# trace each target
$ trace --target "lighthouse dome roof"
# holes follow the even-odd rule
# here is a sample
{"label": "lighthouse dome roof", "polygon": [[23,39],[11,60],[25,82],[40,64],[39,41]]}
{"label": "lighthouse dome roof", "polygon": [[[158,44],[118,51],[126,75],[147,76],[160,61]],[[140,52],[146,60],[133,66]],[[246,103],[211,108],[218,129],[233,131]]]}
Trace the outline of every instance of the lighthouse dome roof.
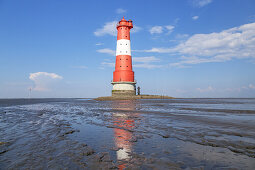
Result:
{"label": "lighthouse dome roof", "polygon": [[124,19],[124,15],[123,18],[122,17],[121,21],[127,21]]}

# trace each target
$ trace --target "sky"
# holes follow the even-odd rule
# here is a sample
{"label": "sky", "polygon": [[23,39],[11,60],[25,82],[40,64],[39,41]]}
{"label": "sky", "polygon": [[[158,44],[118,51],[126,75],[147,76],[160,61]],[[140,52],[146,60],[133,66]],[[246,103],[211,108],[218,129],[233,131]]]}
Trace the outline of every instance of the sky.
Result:
{"label": "sky", "polygon": [[213,97],[255,97],[255,0],[249,0],[131,0],[127,1],[111,0],[72,0],[0,0],[0,98],[27,98],[90,97],[107,96],[111,95],[117,37],[116,24],[123,16],[133,21],[134,27],[131,31],[131,44],[133,67],[137,84],[141,89],[141,94],[156,94],[177,97]]}

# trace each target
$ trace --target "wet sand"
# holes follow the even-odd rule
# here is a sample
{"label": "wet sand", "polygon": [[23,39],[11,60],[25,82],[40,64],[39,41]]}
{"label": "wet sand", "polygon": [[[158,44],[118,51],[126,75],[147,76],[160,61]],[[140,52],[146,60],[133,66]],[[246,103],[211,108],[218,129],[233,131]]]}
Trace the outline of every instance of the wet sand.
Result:
{"label": "wet sand", "polygon": [[98,101],[87,99],[14,99],[5,100],[1,98],[0,103],[0,169],[117,169],[191,169],[255,169],[255,99],[163,99]]}

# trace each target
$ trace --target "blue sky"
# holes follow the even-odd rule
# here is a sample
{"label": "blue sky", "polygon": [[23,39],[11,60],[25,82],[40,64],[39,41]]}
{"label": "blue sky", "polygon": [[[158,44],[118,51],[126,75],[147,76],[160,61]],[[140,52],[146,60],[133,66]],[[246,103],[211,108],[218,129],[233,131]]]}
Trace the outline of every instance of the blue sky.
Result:
{"label": "blue sky", "polygon": [[114,69],[116,41],[116,30],[115,25],[124,15],[126,19],[132,19],[135,26],[131,33],[131,44],[133,63],[133,68],[137,82],[143,94],[162,94],[177,97],[255,97],[255,0],[249,0],[154,0],[107,1],[87,0],[0,0],[0,98],[19,98],[28,97],[31,88],[30,97],[94,97],[111,95],[112,86],[110,83],[112,79]]}

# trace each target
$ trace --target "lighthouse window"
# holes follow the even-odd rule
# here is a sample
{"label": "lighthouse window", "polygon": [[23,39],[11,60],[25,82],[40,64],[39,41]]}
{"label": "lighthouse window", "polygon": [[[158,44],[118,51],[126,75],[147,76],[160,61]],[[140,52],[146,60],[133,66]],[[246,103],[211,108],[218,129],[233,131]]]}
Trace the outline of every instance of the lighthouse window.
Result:
{"label": "lighthouse window", "polygon": [[122,52],[121,50],[120,53]]}
{"label": "lighthouse window", "polygon": [[128,60],[127,58],[126,60]]}
{"label": "lighthouse window", "polygon": [[127,54],[127,51],[126,52]]}
{"label": "lighthouse window", "polygon": [[127,65],[127,67],[128,67],[128,66]]}
{"label": "lighthouse window", "polygon": [[127,44],[126,43],[126,45],[127,45]]}
{"label": "lighthouse window", "polygon": [[122,67],[121,65],[120,67]]}
{"label": "lighthouse window", "polygon": [[121,58],[120,59],[121,61]]}

